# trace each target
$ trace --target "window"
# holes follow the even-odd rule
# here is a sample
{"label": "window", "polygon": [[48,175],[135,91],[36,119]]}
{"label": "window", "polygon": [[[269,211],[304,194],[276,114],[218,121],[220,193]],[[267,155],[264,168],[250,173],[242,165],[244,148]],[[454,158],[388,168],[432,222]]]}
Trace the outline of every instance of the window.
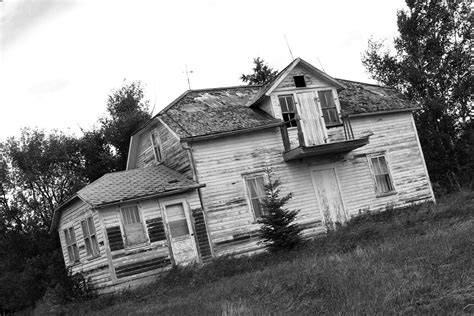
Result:
{"label": "window", "polygon": [[245,181],[247,189],[247,193],[251,207],[252,211],[254,212],[255,218],[260,218],[264,215],[262,207],[260,203],[265,197],[265,193],[263,185],[264,185],[264,177],[260,175],[258,176],[250,176],[245,178]]}
{"label": "window", "polygon": [[373,173],[375,178],[376,190],[376,195],[384,195],[382,194],[393,192],[394,188],[389,170],[386,161],[385,156],[380,155],[378,156],[374,156],[370,157],[370,161]]}
{"label": "window", "polygon": [[189,235],[189,229],[185,213],[184,207],[182,203],[167,205],[165,208],[166,211],[167,221],[169,225],[171,237],[174,238]]}
{"label": "window", "polygon": [[150,133],[151,140],[154,152],[155,161],[157,162],[161,162],[163,160],[161,148],[161,143],[160,139],[158,135],[152,132],[153,133]]}
{"label": "window", "polygon": [[287,127],[296,127],[297,125],[295,117],[295,107],[293,95],[282,95],[284,96],[279,96],[279,100],[281,108],[283,120],[286,124]]}
{"label": "window", "polygon": [[69,259],[69,262],[72,263],[79,262],[79,254],[75,236],[74,227],[70,227],[70,228],[64,230],[64,232]]}
{"label": "window", "polygon": [[319,91],[318,94],[319,99],[321,106],[322,113],[325,121],[326,125],[332,125],[339,124],[340,122],[339,117],[336,106],[332,90],[327,90],[323,91]]}
{"label": "window", "polygon": [[295,76],[293,77],[295,85],[295,87],[306,87],[305,79],[304,76],[300,75],[301,76]]}
{"label": "window", "polygon": [[82,229],[83,233],[86,250],[88,256],[95,256],[99,254],[99,249],[97,240],[95,227],[92,216],[91,216],[86,219],[82,221],[81,222]]}
{"label": "window", "polygon": [[121,210],[123,222],[123,226],[125,231],[126,243],[127,246],[131,246],[139,244],[146,242],[146,239],[144,230],[139,213],[138,206],[133,204],[132,206],[122,207]]}

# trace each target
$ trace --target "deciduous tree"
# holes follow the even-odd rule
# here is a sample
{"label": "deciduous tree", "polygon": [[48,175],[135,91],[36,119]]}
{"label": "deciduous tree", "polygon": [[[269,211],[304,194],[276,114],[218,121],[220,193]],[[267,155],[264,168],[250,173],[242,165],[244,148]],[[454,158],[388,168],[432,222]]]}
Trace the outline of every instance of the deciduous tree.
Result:
{"label": "deciduous tree", "polygon": [[400,90],[422,108],[414,115],[427,164],[432,180],[442,187],[449,189],[453,189],[459,186],[460,172],[463,168],[460,164],[459,156],[464,155],[468,148],[459,145],[458,141],[469,123],[468,114],[472,106],[471,96],[473,84],[472,75],[469,71],[470,61],[470,37],[471,25],[468,1],[406,0],[408,10],[398,11],[398,26],[399,34],[394,40],[394,52],[384,48],[383,42],[371,40],[363,58],[363,63],[372,77],[381,83]]}

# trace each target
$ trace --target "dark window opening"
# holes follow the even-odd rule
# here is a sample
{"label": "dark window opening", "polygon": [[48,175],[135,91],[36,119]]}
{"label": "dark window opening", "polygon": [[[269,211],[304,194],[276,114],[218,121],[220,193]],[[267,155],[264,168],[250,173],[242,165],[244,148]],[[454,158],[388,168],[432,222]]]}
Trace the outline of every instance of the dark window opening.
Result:
{"label": "dark window opening", "polygon": [[304,76],[295,76],[293,77],[294,81],[296,87],[306,87],[306,84]]}
{"label": "dark window opening", "polygon": [[287,127],[296,127],[297,125],[295,117],[295,107],[294,100],[292,95],[285,95],[283,96],[279,96],[279,100],[281,108],[283,120],[286,124]]}

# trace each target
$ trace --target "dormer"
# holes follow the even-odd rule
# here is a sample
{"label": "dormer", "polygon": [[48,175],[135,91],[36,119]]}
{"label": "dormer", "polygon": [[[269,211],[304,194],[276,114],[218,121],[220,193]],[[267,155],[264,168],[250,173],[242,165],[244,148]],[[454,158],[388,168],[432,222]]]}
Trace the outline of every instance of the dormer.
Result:
{"label": "dormer", "polygon": [[[346,87],[336,80],[300,58],[297,58],[283,70],[270,82],[265,85],[255,99],[253,106],[257,106],[271,115],[283,121],[282,135],[286,151],[285,160],[301,158],[301,155],[293,155],[295,152],[312,148],[312,156],[316,153],[327,154],[327,149],[335,147],[334,143],[339,143],[337,147],[337,154],[350,149],[354,140],[354,136],[348,119],[342,116],[338,92]],[[359,143],[368,143],[368,137]],[[328,153],[336,153],[331,149]],[[324,150],[317,151],[324,146]]]}

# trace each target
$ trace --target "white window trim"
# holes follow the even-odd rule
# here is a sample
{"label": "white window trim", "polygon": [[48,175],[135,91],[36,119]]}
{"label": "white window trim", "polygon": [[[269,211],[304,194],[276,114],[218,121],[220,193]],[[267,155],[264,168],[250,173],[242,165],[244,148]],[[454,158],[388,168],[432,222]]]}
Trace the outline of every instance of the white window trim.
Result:
{"label": "white window trim", "polygon": [[[149,245],[150,244],[148,234],[147,228],[144,222],[144,218],[142,212],[141,213],[141,208],[139,203],[135,203],[131,204],[127,204],[121,205],[118,207],[120,215],[120,224],[122,232],[122,237],[124,245],[124,249],[131,249],[138,248]],[[143,230],[145,239],[145,241],[141,243],[133,245],[128,245],[128,239],[125,227],[125,221],[123,215],[122,209],[127,207],[131,207],[132,206],[136,206],[138,210],[138,213]]]}
{"label": "white window trim", "polygon": [[[161,139],[158,133],[153,132],[155,131],[150,131],[149,135],[150,139],[155,162],[159,163],[163,161],[164,159],[163,155],[163,151]],[[158,150],[160,154],[160,156],[159,158],[156,151],[156,147],[158,147]],[[155,143],[156,140],[156,145]]]}
{"label": "white window trim", "polygon": [[[385,151],[381,152],[369,154],[366,155],[372,179],[372,181],[374,185],[374,190],[376,198],[394,195],[398,194],[397,193],[397,189],[394,182],[393,173],[390,167],[390,164]],[[374,172],[374,168],[372,162],[372,158],[380,157],[383,156],[389,173],[391,184],[393,188],[394,189],[388,192],[380,193],[377,192],[377,185],[376,176]]]}
{"label": "white window trim", "polygon": [[[92,214],[85,216],[81,221],[81,227],[83,234],[84,243],[86,252],[88,258],[94,258],[100,256],[100,250],[99,243],[97,235],[97,228],[95,224],[94,218]],[[86,224],[88,234],[88,238],[90,243],[91,249],[91,254],[87,254],[86,236],[84,234],[82,223],[83,222],[87,223]],[[90,231],[89,223],[88,219],[90,218],[92,219],[92,223],[94,226],[95,234],[92,235]],[[97,246],[97,253],[94,252],[94,248],[92,244],[92,240],[91,236],[95,236],[95,238]]]}
{"label": "white window trim", "polygon": [[171,239],[171,235],[167,217],[166,212],[166,206],[177,204],[182,204],[183,206],[186,219],[188,225],[189,233],[192,238],[194,238],[195,234],[190,213],[190,208],[188,203],[186,199],[184,198],[180,198],[178,199],[169,199],[161,200],[160,202],[162,214],[162,217],[165,221],[167,232],[167,236],[168,234]]}
{"label": "white window trim", "polygon": [[[247,185],[247,180],[249,179],[253,179],[257,178],[262,177],[265,184],[268,180],[265,173],[261,172],[256,172],[258,173],[250,173],[242,174],[242,179],[245,193],[244,191],[248,207],[253,216],[255,222],[262,217],[257,217],[253,208],[252,202],[249,193],[249,189]],[[263,214],[263,208],[262,210],[262,216]]]}
{"label": "white window trim", "polygon": [[[66,247],[66,251],[69,265],[74,265],[78,263],[80,263],[80,256],[79,249],[77,241],[75,229],[74,225],[70,225],[63,229],[64,242]],[[66,230],[70,235],[70,231],[71,227],[74,234],[74,241],[69,244],[68,243],[66,235]],[[68,248],[71,247],[74,260],[71,260],[71,259]],[[73,245],[75,245],[77,250],[77,259],[75,254]]]}

